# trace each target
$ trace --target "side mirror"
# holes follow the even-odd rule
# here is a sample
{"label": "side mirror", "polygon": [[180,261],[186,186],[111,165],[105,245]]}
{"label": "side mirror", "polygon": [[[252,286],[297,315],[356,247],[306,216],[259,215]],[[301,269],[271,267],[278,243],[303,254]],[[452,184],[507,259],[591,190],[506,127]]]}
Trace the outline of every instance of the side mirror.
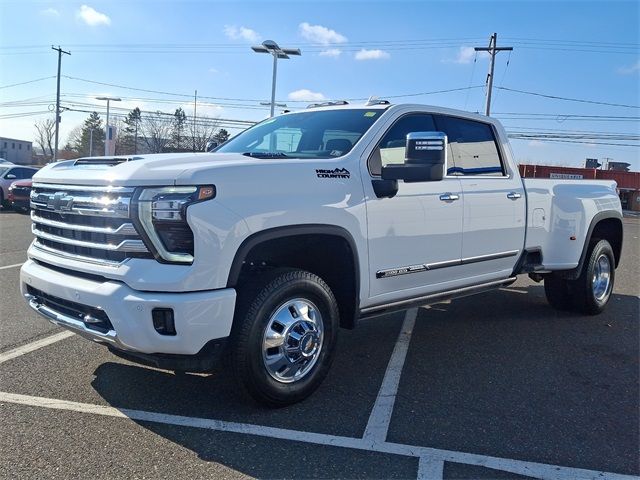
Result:
{"label": "side mirror", "polygon": [[447,144],[447,135],[442,132],[413,132],[406,135],[405,160],[403,164],[390,164],[382,167],[381,175],[383,180],[401,180],[408,182],[439,181],[443,179],[446,162]]}
{"label": "side mirror", "polygon": [[12,180],[17,178],[18,177],[14,174],[8,173],[10,174],[7,174],[5,178],[8,179]]}

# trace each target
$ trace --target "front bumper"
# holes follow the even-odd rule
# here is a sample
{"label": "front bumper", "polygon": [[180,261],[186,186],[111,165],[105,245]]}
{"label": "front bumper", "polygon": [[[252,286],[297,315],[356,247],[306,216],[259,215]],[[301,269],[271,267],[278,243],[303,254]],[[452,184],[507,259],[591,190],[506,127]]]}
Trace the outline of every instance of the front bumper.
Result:
{"label": "front bumper", "polygon": [[[73,331],[84,337],[120,350],[143,354],[197,355],[209,342],[229,337],[234,313],[236,294],[235,289],[226,289],[180,293],[146,292],[134,290],[123,283],[104,279],[77,276],[49,268],[29,259],[21,268],[21,290],[32,309],[53,323]],[[60,309],[38,297],[33,291],[44,292],[58,301],[100,310],[106,314],[111,324],[108,330],[97,331],[77,316],[69,315],[66,310]],[[173,308],[176,336],[161,335],[154,329],[151,312],[155,308]]]}

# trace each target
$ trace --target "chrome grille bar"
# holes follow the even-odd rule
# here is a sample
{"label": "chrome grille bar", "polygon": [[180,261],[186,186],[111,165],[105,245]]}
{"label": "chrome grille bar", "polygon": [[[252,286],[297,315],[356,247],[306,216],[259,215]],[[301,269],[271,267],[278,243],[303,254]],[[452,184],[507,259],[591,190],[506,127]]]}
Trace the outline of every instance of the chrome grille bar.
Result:
{"label": "chrome grille bar", "polygon": [[44,218],[37,215],[35,211],[31,211],[31,220],[35,223],[57,228],[88,232],[115,235],[124,235],[131,236],[138,235],[134,226],[130,223],[124,223],[115,229],[108,227],[96,227],[88,225],[73,224],[65,222],[57,221]]}
{"label": "chrome grille bar", "polygon": [[131,220],[130,206],[135,188],[129,187],[73,185],[34,183],[30,194],[31,206],[32,233],[37,238],[33,244],[34,251],[70,260],[105,266],[116,267],[131,258],[153,258]]}
{"label": "chrome grille bar", "polygon": [[38,230],[36,225],[32,225],[32,232],[36,237],[68,245],[72,245],[80,247],[122,252],[147,252],[147,249],[142,240],[127,239],[122,241],[118,244],[98,243],[90,242],[68,238],[48,233]]}

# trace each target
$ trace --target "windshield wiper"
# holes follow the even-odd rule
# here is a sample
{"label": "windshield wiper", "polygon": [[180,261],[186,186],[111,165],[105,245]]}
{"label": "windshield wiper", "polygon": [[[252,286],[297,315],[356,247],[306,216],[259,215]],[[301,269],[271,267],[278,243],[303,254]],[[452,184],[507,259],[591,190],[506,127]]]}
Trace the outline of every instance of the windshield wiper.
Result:
{"label": "windshield wiper", "polygon": [[242,155],[254,158],[285,158],[289,156],[284,153],[280,152],[244,152]]}

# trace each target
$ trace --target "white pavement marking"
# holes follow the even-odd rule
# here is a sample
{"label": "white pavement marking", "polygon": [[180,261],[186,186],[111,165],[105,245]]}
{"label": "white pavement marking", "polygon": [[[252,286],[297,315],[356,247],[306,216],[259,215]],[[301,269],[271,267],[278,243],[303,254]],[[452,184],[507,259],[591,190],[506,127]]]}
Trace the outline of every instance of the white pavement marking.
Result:
{"label": "white pavement marking", "polygon": [[420,457],[419,462],[418,469],[417,480],[439,480],[443,479],[444,463],[442,460],[435,460],[431,458],[427,457]]}
{"label": "white pavement marking", "polygon": [[545,464],[415,446],[384,442],[376,443],[367,442],[362,439],[248,424],[222,421],[213,419],[190,417],[129,409],[119,409],[114,407],[68,401],[64,400],[0,392],[0,408],[6,403],[23,405],[112,417],[127,418],[132,420],[244,434],[328,446],[340,447],[420,458],[424,458],[430,468],[434,468],[429,463],[448,461],[484,467],[542,479],[573,480],[577,479],[612,480],[638,480],[635,476]]}
{"label": "white pavement marking", "polygon": [[386,370],[381,386],[364,432],[363,439],[369,442],[384,442],[386,439],[402,372],[417,314],[417,308],[412,308],[406,312],[404,321]]}
{"label": "white pavement marking", "polygon": [[21,346],[0,354],[0,364],[12,359],[57,342],[74,335],[75,334],[67,330],[59,333],[49,336]]}
{"label": "white pavement marking", "polygon": [[0,271],[1,270],[12,268],[19,267],[23,265],[23,263],[18,263],[20,264],[16,264],[4,266],[0,267]]}

